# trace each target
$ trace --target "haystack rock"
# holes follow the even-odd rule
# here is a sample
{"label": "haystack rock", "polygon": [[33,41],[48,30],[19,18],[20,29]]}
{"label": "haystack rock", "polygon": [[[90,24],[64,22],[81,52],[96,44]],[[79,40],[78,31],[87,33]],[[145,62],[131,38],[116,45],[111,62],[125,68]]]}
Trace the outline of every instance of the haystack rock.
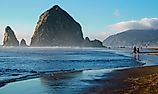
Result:
{"label": "haystack rock", "polygon": [[48,10],[41,15],[37,24],[35,31],[31,40],[31,46],[80,46],[80,44],[84,41],[83,36],[80,24],[73,19],[67,12],[62,9],[57,5],[55,5],[49,10]]}
{"label": "haystack rock", "polygon": [[19,42],[16,37],[13,30],[8,26],[5,28],[4,38],[3,42],[3,46],[19,46]]}
{"label": "haystack rock", "polygon": [[82,30],[80,24],[73,19],[67,12],[62,9],[61,9],[57,4],[50,9],[43,13],[40,17],[35,29],[34,33],[32,37],[30,46],[72,46],[70,47],[77,46],[85,46],[84,43],[85,39],[84,41]]}
{"label": "haystack rock", "polygon": [[26,42],[23,38],[20,43],[20,46],[25,47],[27,46]]}

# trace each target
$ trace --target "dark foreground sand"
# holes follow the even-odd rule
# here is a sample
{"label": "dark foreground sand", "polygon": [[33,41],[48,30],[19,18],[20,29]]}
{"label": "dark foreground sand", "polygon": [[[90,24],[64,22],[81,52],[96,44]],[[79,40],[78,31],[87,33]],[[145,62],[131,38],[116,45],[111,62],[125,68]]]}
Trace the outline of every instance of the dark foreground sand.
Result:
{"label": "dark foreground sand", "polygon": [[111,73],[107,74],[108,78],[102,78],[104,79],[93,81],[99,84],[95,86],[89,89],[88,88],[88,93],[91,94],[158,94],[158,66],[149,66],[147,67],[131,68],[132,69],[117,70]]}

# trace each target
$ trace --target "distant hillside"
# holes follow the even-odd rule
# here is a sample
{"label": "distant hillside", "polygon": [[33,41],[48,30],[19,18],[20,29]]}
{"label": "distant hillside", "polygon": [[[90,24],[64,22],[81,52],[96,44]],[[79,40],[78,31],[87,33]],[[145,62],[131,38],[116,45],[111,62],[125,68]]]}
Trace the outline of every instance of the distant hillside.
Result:
{"label": "distant hillside", "polygon": [[108,38],[103,41],[103,44],[106,46],[113,46],[117,47],[126,46],[132,46],[136,45],[140,46],[151,45],[158,45],[158,30],[129,30],[122,32],[108,37]]}

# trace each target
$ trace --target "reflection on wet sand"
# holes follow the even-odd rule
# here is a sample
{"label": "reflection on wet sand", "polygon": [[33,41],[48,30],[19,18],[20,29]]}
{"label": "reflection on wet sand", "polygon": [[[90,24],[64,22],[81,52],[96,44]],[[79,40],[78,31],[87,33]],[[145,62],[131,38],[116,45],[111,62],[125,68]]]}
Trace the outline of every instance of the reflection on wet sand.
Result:
{"label": "reflection on wet sand", "polygon": [[48,80],[57,80],[70,78],[75,75],[77,75],[83,72],[81,71],[83,70],[68,70],[70,71],[65,71],[55,72],[47,74],[43,74],[41,77],[41,79]]}
{"label": "reflection on wet sand", "polygon": [[85,94],[85,89],[87,89],[86,87],[92,86],[93,84],[94,83],[90,84],[92,83],[88,82],[96,79],[100,79],[100,77],[106,73],[112,71],[111,69],[101,69],[97,70],[90,70],[78,71],[72,70],[68,71],[52,72],[42,73],[39,78],[32,79],[21,81],[11,83],[1,88],[0,89],[0,94],[35,94],[70,94]]}
{"label": "reflection on wet sand", "polygon": [[44,87],[48,94],[63,94],[61,93],[70,94],[85,94],[85,89],[88,89],[86,88],[93,85],[96,83],[89,83],[93,80],[96,80],[102,78],[103,75],[108,72],[112,71],[114,69],[101,69],[97,70],[91,70],[77,71],[73,70],[69,71],[63,71],[51,73],[42,75],[40,78],[41,83],[43,87]]}
{"label": "reflection on wet sand", "polygon": [[40,77],[41,83],[46,88],[48,93],[53,94],[51,93],[55,94],[53,93],[58,94],[65,93],[69,94],[71,91],[71,93],[74,92],[72,93],[80,92],[80,88],[82,87],[80,84],[78,78],[80,74],[81,76],[82,72],[81,70],[77,71],[69,71],[57,72],[46,74],[45,74]]}

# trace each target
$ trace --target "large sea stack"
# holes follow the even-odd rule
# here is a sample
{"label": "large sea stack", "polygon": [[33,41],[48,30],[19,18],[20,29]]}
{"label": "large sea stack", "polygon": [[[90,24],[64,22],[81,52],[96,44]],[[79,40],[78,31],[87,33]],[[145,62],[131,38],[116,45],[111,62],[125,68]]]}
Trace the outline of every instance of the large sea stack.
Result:
{"label": "large sea stack", "polygon": [[[84,41],[82,30],[80,24],[73,19],[67,12],[62,9],[57,5],[55,5],[50,9],[43,13],[40,17],[38,22],[37,23],[34,33],[32,37],[30,46],[72,46],[70,47],[79,46],[87,46],[83,44],[85,44],[85,39]],[[102,43],[101,44],[102,46]]]}
{"label": "large sea stack", "polygon": [[19,42],[16,37],[13,30],[8,26],[5,28],[4,38],[3,42],[3,46],[19,46]]}
{"label": "large sea stack", "polygon": [[41,15],[37,24],[35,31],[31,40],[31,46],[80,46],[80,44],[84,41],[83,36],[80,24],[73,19],[67,12],[62,9],[57,5],[55,5],[49,10],[48,10]]}

